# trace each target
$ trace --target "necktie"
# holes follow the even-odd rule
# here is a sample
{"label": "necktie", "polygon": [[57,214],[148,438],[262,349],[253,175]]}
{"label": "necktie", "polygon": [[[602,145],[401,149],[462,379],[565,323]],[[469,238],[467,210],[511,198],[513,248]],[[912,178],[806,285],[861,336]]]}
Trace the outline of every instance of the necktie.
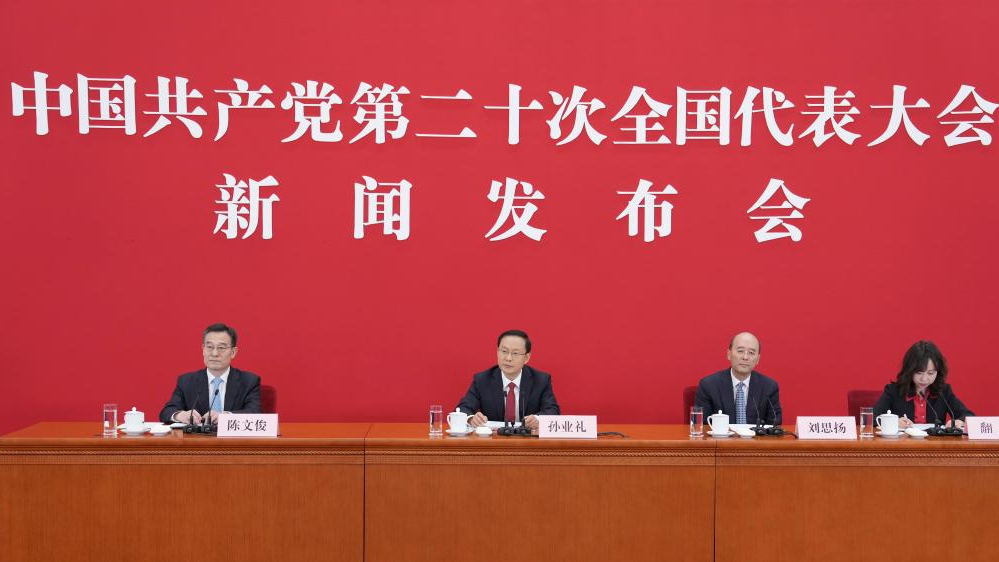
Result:
{"label": "necktie", "polygon": [[737,384],[737,388],[735,400],[736,404],[736,424],[743,424],[747,423],[746,418],[746,400],[744,388],[746,383],[741,382]]}
{"label": "necktie", "polygon": [[222,410],[222,406],[221,393],[217,397],[215,392],[219,391],[222,381],[221,377],[215,377],[211,382],[212,386],[211,393],[212,397],[211,406],[210,410],[221,412]]}
{"label": "necktie", "polygon": [[506,402],[505,421],[516,422],[516,386],[513,382],[509,382]]}

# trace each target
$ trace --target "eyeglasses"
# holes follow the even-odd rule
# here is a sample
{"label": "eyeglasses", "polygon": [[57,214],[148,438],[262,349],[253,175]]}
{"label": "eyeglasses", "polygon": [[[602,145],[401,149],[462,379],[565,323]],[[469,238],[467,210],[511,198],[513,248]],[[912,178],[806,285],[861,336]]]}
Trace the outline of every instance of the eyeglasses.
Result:
{"label": "eyeglasses", "polygon": [[522,357],[526,356],[526,353],[521,352],[517,351],[512,351],[500,348],[502,349],[498,349],[498,355],[502,357],[508,356],[514,359],[519,359]]}
{"label": "eyeglasses", "polygon": [[223,354],[227,352],[233,347],[225,344],[215,345],[205,343],[203,346],[204,351],[210,354],[218,351],[219,354]]}

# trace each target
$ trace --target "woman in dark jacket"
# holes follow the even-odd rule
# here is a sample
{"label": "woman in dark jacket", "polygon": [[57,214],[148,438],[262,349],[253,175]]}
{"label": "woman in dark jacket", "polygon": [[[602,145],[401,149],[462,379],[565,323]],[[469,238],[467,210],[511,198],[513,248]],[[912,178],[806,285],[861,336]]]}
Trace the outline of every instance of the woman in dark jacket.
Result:
{"label": "woman in dark jacket", "polygon": [[874,415],[878,416],[889,411],[899,416],[899,429],[911,428],[914,423],[945,423],[949,426],[953,423],[956,427],[963,428],[965,417],[975,415],[956,396],[946,381],[948,371],[946,361],[935,344],[929,341],[918,341],[910,347],[903,358],[902,367],[895,381],[885,386],[884,391],[874,407]]}

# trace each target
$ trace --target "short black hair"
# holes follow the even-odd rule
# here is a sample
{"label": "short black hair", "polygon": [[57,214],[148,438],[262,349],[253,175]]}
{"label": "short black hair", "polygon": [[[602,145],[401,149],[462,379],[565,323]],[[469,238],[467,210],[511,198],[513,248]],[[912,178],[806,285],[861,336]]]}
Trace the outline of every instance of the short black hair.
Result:
{"label": "short black hair", "polygon": [[225,332],[230,336],[233,348],[237,345],[237,335],[235,330],[231,327],[223,323],[214,323],[205,328],[203,332],[203,343],[206,336],[210,333]]}
{"label": "short black hair", "polygon": [[900,394],[904,397],[914,392],[913,383],[913,374],[925,370],[930,360],[934,363],[937,373],[936,380],[928,387],[928,392],[935,395],[939,395],[941,390],[945,385],[948,371],[946,361],[939,349],[932,341],[920,340],[911,346],[904,355],[901,368],[895,381],[899,389]]}
{"label": "short black hair", "polygon": [[527,333],[521,330],[512,329],[514,330],[507,330],[500,334],[497,340],[497,348],[499,345],[503,338],[509,336],[514,336],[522,338],[525,340],[525,345],[526,353],[531,353],[532,345],[531,341]]}
{"label": "short black hair", "polygon": [[762,343],[759,338],[754,334],[750,332],[740,332],[732,336],[728,350],[732,350],[734,343],[734,338],[741,334],[746,334],[750,335],[756,339],[757,339],[758,348],[757,349],[757,354],[761,354]]}

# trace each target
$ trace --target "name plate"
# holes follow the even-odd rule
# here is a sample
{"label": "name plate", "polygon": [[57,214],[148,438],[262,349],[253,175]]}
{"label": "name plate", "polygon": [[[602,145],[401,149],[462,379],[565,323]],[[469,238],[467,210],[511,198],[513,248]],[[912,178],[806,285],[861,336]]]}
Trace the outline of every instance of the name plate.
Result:
{"label": "name plate", "polygon": [[554,416],[550,415],[539,415],[539,438],[582,439],[597,439],[597,417],[592,415],[575,416],[571,415]]}
{"label": "name plate", "polygon": [[251,414],[221,413],[218,419],[218,437],[278,437],[278,414]]}
{"label": "name plate", "polygon": [[857,440],[857,434],[856,419],[852,416],[799,416],[796,421],[796,432],[799,439],[826,440]]}
{"label": "name plate", "polygon": [[999,417],[970,416],[965,419],[965,425],[969,440],[999,440]]}

